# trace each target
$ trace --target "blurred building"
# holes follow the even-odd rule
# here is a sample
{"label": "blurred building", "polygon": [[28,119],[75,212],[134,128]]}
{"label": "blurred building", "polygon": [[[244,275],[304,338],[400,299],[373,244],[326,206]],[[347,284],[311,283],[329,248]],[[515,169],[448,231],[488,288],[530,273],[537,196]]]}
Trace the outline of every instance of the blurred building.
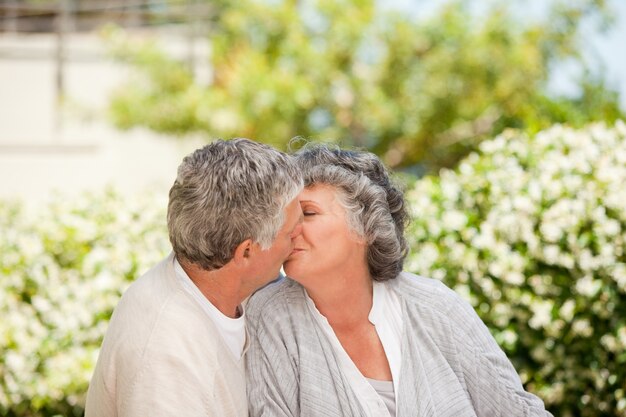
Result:
{"label": "blurred building", "polygon": [[55,1],[45,0],[32,1],[4,0],[0,5],[1,32],[40,33],[56,32],[61,26],[65,25],[64,29],[74,32],[86,32],[91,31],[106,23],[112,23],[125,27],[136,27],[155,26],[174,23],[185,23],[189,16],[189,9],[193,7],[194,13],[198,13],[201,9],[207,10],[206,6],[192,1],[180,2],[169,2],[161,0],[132,0],[128,1],[114,0],[59,0]]}
{"label": "blurred building", "polygon": [[71,195],[84,190],[97,190],[109,185],[130,193],[148,189],[168,191],[182,157],[206,140],[202,138],[170,138],[141,129],[124,132],[115,129],[106,121],[106,109],[111,91],[127,79],[131,70],[123,63],[113,61],[107,53],[107,46],[97,32],[102,25],[112,23],[125,28],[138,36],[157,38],[169,53],[181,60],[188,60],[198,72],[206,71],[208,51],[206,40],[191,32],[186,24],[190,13],[203,12],[195,2],[181,3],[173,6],[161,1],[64,0],[56,1],[5,1],[0,2],[0,199],[15,198],[38,202],[55,192]]}

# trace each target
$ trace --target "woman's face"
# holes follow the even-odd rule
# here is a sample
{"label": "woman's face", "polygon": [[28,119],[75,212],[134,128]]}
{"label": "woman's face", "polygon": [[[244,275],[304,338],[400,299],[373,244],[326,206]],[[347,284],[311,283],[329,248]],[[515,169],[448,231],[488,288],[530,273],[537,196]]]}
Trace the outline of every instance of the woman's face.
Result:
{"label": "woman's face", "polygon": [[354,271],[355,264],[361,268],[366,265],[366,246],[363,239],[350,230],[347,221],[345,210],[339,201],[338,191],[334,186],[319,184],[304,189],[299,196],[300,205],[304,216],[301,233],[295,240],[294,244],[295,248],[284,264],[286,274],[307,288],[312,288],[318,284],[328,284],[327,278],[332,274],[340,274],[344,271]]}

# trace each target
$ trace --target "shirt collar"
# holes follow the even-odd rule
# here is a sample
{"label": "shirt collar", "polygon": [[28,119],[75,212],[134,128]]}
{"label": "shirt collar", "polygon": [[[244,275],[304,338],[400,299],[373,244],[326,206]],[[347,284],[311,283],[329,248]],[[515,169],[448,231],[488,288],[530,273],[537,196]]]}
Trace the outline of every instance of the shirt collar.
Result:
{"label": "shirt collar", "polygon": [[385,309],[385,305],[388,299],[387,294],[388,288],[382,282],[374,281],[373,284],[373,294],[372,307],[370,312],[368,318],[371,323],[375,325],[379,323],[385,319],[384,313]]}

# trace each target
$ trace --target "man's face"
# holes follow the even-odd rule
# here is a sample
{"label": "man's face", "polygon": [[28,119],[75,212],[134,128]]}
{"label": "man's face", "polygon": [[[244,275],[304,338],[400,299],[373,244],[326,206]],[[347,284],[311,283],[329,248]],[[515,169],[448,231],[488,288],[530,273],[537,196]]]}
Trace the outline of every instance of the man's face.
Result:
{"label": "man's face", "polygon": [[291,253],[294,248],[294,240],[301,234],[303,217],[298,198],[294,198],[284,209],[285,222],[279,231],[271,247],[265,250],[258,252],[258,258],[255,263],[254,267],[258,275],[258,287],[262,286],[274,279],[278,276],[281,267],[283,263]]}

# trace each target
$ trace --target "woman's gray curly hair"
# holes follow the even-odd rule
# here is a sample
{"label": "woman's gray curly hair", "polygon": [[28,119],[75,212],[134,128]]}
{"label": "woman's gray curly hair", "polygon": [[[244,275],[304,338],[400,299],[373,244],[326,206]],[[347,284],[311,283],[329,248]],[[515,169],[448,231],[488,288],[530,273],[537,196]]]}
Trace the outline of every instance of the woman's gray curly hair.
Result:
{"label": "woman's gray curly hair", "polygon": [[388,170],[376,155],[363,151],[344,150],[324,144],[308,144],[293,155],[304,177],[305,187],[321,184],[333,186],[338,190],[339,200],[346,210],[348,223],[351,229],[361,237],[365,238],[368,244],[367,257],[369,272],[375,281],[384,281],[396,278],[402,270],[404,260],[408,252],[408,247],[404,234],[409,218],[403,193],[391,180]]}

